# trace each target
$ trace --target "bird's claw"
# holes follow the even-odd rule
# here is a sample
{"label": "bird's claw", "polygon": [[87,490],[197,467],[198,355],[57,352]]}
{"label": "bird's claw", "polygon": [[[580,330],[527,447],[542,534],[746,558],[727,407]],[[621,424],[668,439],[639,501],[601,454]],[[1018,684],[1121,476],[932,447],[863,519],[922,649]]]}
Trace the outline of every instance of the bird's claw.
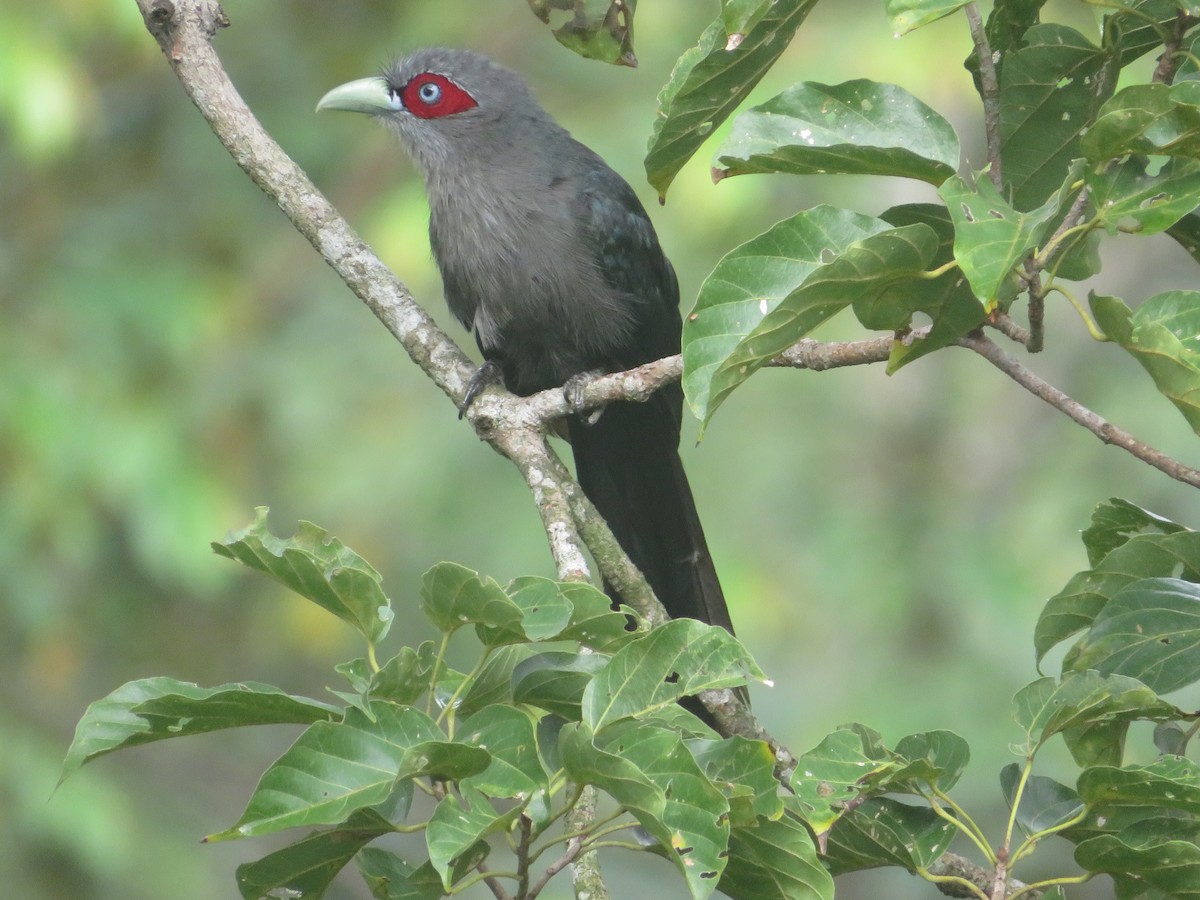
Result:
{"label": "bird's claw", "polygon": [[586,414],[587,405],[585,398],[585,390],[588,384],[598,376],[605,373],[601,370],[593,370],[576,374],[567,379],[562,388],[565,401],[572,414],[581,416],[588,425],[594,424],[599,418],[603,411],[603,407],[599,407]]}
{"label": "bird's claw", "polygon": [[458,417],[461,420],[472,403],[485,388],[499,381],[502,374],[500,367],[494,361],[485,361],[476,371],[468,383]]}

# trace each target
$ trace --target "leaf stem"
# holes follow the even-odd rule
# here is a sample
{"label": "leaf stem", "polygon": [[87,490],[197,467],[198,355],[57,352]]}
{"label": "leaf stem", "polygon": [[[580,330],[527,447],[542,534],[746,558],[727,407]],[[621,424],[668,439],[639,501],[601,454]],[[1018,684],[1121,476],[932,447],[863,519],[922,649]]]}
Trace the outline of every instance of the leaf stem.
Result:
{"label": "leaf stem", "polygon": [[471,670],[463,678],[448,699],[445,705],[439,714],[436,721],[440,725],[445,719],[447,734],[453,740],[456,705],[467,686],[471,684],[473,679],[477,677],[490,657],[493,648],[487,647]]}
{"label": "leaf stem", "polygon": [[[943,809],[940,800],[948,798],[935,789],[932,795],[927,795],[926,798],[935,814],[950,823],[973,842],[990,864],[995,864],[996,858],[993,852],[973,821],[964,812],[965,821],[955,815],[951,815]],[[950,803],[951,807],[957,814],[960,810],[956,804]]]}
{"label": "leaf stem", "polygon": [[433,706],[437,683],[444,665],[445,658],[451,634],[447,631],[443,636],[431,670],[425,713],[432,716]]}
{"label": "leaf stem", "polygon": [[987,894],[975,884],[968,879],[953,875],[938,875],[934,874],[924,867],[919,867],[915,870],[919,876],[934,884],[953,884],[961,887],[982,900],[988,900]]}
{"label": "leaf stem", "polygon": [[1083,321],[1091,337],[1098,342],[1107,342],[1111,339],[1101,331],[1085,308],[1069,291],[1054,283],[1051,288],[1064,296],[1072,305]]}
{"label": "leaf stem", "polygon": [[983,832],[966,811],[960,806],[947,794],[935,786],[933,790],[934,796],[948,806],[954,812],[954,817],[959,820],[961,829],[965,829],[985,855],[989,862],[994,864],[995,858],[989,846],[987,846],[986,837]]}
{"label": "leaf stem", "polygon": [[1008,896],[1007,900],[1013,900],[1023,895],[1037,891],[1044,891],[1049,888],[1061,885],[1074,885],[1083,884],[1090,880],[1096,873],[1090,872],[1077,876],[1066,876],[1044,880],[1025,885],[1017,889]]}
{"label": "leaf stem", "polygon": [[983,106],[989,177],[997,189],[1003,192],[1001,168],[1000,126],[1000,90],[995,60],[977,4],[971,1],[964,8],[978,60],[980,80],[980,94]]}

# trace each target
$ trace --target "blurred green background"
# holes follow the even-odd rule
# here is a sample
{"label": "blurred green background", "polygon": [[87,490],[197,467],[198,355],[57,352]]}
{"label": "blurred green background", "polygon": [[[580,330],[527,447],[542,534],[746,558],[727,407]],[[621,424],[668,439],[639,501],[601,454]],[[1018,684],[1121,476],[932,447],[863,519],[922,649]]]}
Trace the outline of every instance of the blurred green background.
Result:
{"label": "blurred green background", "polygon": [[[253,506],[270,505],[275,533],[290,534],[299,517],[319,522],[377,565],[398,610],[397,640],[425,637],[405,623],[423,570],[449,558],[501,579],[553,572],[534,509],[515,472],[459,422],[450,406],[225,154],[183,94],[130,0],[9,0],[0,10],[0,886],[19,898],[233,898],[235,868],[284,840],[201,846],[198,838],[234,822],[262,770],[295,736],[289,729],[227,733],[122,752],[88,767],[51,796],[61,759],[84,707],[129,679],[163,674],[207,685],[250,678],[318,697],[337,682],[330,666],[361,651],[337,621],[210,552],[208,542],[251,521]],[[740,634],[778,686],[753,692],[760,718],[798,752],[843,721],[864,721],[893,741],[910,732],[946,727],[965,735],[975,756],[957,798],[994,829],[1001,820],[996,772],[1011,759],[1010,695],[1034,676],[1031,634],[1041,603],[1087,562],[1077,536],[1095,503],[1115,494],[1194,526],[1200,522],[1195,494],[1073,426],[968,352],[950,348],[887,378],[880,367],[822,373],[764,371],[727,403],[698,448],[685,438],[684,454]],[[631,179],[648,206],[682,279],[685,307],[721,254],[799,208],[824,201],[874,214],[897,202],[935,199],[931,188],[899,181],[747,177],[710,184],[708,146],[681,174],[662,209],[642,180],[640,163],[659,85],[718,8],[715,2],[644,0],[637,14],[638,70],[607,68],[561,49],[520,0],[261,0],[231,3],[217,47],[242,94],[272,132],[447,328],[451,326],[428,250],[421,181],[384,132],[362,117],[312,114],[327,87],[376,71],[391,55],[436,42],[479,48],[523,72],[551,112]],[[761,101],[794,81],[865,77],[901,83],[955,122],[972,166],[983,164],[978,111],[965,70],[966,24],[957,17],[895,40],[877,0],[822,3],[754,96]],[[1092,343],[1063,301],[1049,308],[1049,350],[1030,364],[1083,402],[1162,449],[1196,465],[1195,437],[1119,348]],[[1194,267],[1170,239],[1106,241],[1103,290],[1134,302],[1159,290],[1195,286]],[[673,870],[654,858],[608,857],[615,897],[684,896]],[[891,871],[843,879],[838,897],[932,897],[931,887]],[[1075,0],[1048,3],[1047,15],[1091,28],[1093,14]],[[837,319],[821,336],[859,337],[854,321]],[[354,877],[344,877],[330,897],[364,897]]]}

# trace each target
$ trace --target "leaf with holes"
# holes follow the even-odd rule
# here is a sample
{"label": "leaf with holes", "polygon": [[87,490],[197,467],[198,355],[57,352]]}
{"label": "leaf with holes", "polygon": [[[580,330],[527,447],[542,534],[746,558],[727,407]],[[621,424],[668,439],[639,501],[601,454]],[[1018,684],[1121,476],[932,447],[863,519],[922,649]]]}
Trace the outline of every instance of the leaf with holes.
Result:
{"label": "leaf with holes", "polygon": [[890,753],[866,745],[860,733],[847,729],[840,729],[828,735],[815,747],[799,757],[789,785],[796,796],[796,809],[820,839],[844,813],[847,805],[858,798],[868,789],[864,782],[872,777],[881,776],[896,768]]}
{"label": "leaf with holes", "polygon": [[959,162],[959,144],[952,126],[936,112],[899,86],[857,79],[835,86],[806,81],[739,115],[733,123],[731,135],[718,151],[714,177],[759,173],[814,174],[862,174],[907,177],[938,185],[954,172]]}
{"label": "leaf with holes", "polygon": [[702,34],[698,44],[680,57],[658,99],[658,110],[645,159],[645,168],[649,182],[663,198],[674,177],[707,138],[744,100],[760,79],[787,47],[816,0],[775,0],[761,18],[732,47],[722,18],[716,19]]}
{"label": "leaf with holes", "polygon": [[1148,161],[1146,157],[1132,156],[1101,170],[1089,170],[1085,176],[1091,192],[1091,200],[1097,211],[1097,217],[1111,235],[1121,231],[1148,235],[1167,230],[1200,204],[1200,161],[1187,159],[1172,159],[1155,174],[1148,174]]}
{"label": "leaf with holes", "polygon": [[687,618],[670,621],[649,631],[614,654],[605,666],[597,672],[585,690],[582,703],[582,718],[595,732],[620,719],[647,713],[673,704],[682,697],[713,689],[739,686],[751,679],[764,680],[764,676],[744,647],[725,629]]}
{"label": "leaf with holes", "polygon": [[774,774],[775,758],[766,742],[734,736],[721,740],[696,739],[687,741],[687,747],[709,780],[725,793],[730,805],[733,825],[750,825],[758,818],[776,819],[782,814],[783,808]]}
{"label": "leaf with holes", "polygon": [[1119,91],[1100,108],[1095,122],[1082,139],[1081,148],[1090,162],[1099,163],[1130,154],[1178,156],[1200,158],[1200,81],[1183,81],[1173,85],[1155,84],[1132,85]]}

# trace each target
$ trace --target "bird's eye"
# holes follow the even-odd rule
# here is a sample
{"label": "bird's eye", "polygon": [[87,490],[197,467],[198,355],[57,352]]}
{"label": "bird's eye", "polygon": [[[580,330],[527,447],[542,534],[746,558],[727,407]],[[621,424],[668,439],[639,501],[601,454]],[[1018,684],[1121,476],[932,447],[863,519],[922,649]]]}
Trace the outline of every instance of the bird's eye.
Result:
{"label": "bird's eye", "polygon": [[418,90],[418,97],[424,103],[431,105],[436,103],[440,100],[442,93],[440,86],[433,82],[426,82],[421,84]]}

